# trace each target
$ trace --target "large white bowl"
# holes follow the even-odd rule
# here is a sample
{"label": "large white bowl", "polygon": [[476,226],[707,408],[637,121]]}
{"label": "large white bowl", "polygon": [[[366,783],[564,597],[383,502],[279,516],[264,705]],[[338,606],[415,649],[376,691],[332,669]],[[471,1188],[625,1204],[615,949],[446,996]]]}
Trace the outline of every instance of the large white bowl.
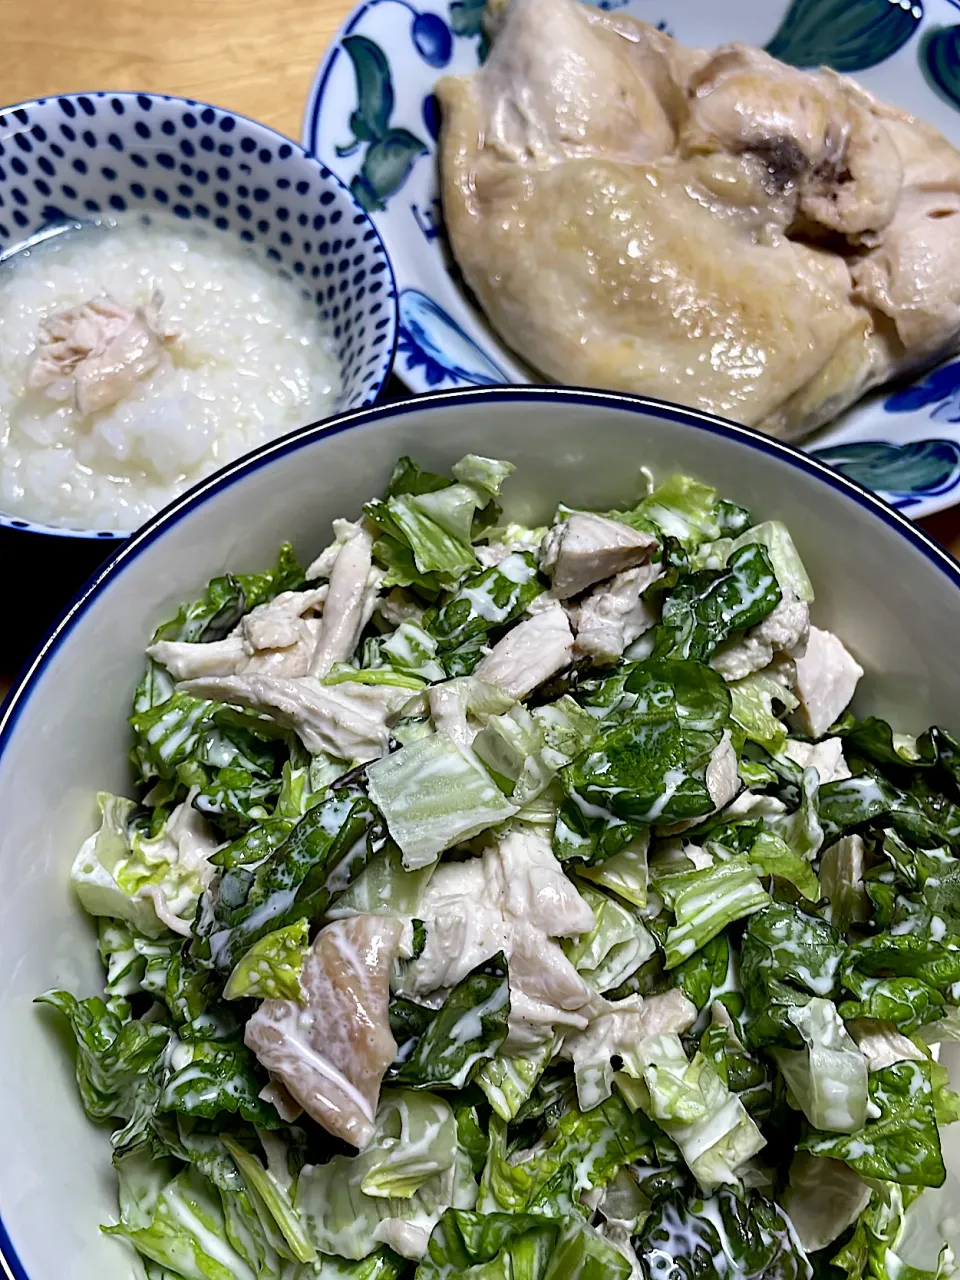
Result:
{"label": "large white bowl", "polygon": [[408,452],[433,469],[445,468],[468,450],[512,459],[519,469],[508,487],[510,515],[534,521],[546,519],[558,500],[603,507],[629,502],[640,489],[640,468],[692,471],[759,516],[786,520],[817,586],[815,620],[841,633],[867,670],[858,702],[913,732],[935,722],[960,729],[960,684],[955,673],[960,630],[960,566],[894,511],[832,470],[782,444],[693,412],[604,393],[517,388],[452,393],[356,412],[267,446],[200,485],[130,540],[59,623],[13,697],[0,724],[0,1249],[15,1280],[116,1280],[133,1274],[127,1247],[98,1233],[97,1226],[115,1215],[115,1192],[106,1133],[87,1123],[78,1103],[70,1059],[52,1021],[30,1001],[53,985],[86,995],[102,988],[92,929],[70,897],[67,872],[78,845],[94,826],[96,791],[127,789],[126,718],[150,629],[215,574],[267,565],[285,537],[308,559],[327,541],[332,517],[357,514],[363,501],[382,490],[396,456]]}

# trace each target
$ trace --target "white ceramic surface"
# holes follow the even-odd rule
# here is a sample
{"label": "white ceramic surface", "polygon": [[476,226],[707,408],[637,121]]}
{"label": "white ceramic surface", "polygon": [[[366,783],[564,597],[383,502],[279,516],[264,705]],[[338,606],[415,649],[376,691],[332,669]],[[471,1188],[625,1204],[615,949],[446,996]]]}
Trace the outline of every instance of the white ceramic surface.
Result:
{"label": "white ceramic surface", "polygon": [[[484,0],[359,0],[322,58],[309,96],[303,126],[303,142],[347,182],[382,234],[398,277],[400,328],[395,372],[413,391],[538,380],[491,328],[462,282],[444,235],[437,166],[440,113],[433,86],[440,76],[470,74],[485,55]],[[593,0],[601,9],[627,12],[692,46],[709,47],[735,40],[763,46],[782,60],[802,68],[826,65],[853,76],[882,98],[933,123],[957,145],[960,138],[960,0],[724,0]],[[960,502],[960,359],[932,373],[875,394],[807,441],[805,447],[917,518]]]}
{"label": "white ceramic surface", "polygon": [[[328,540],[331,517],[356,514],[362,502],[383,488],[397,454],[410,453],[431,469],[445,468],[470,449],[511,459],[519,467],[508,488],[508,515],[534,521],[548,517],[558,499],[585,505],[623,505],[639,492],[641,467],[694,472],[761,517],[786,520],[818,589],[813,618],[842,634],[867,670],[858,703],[916,732],[935,721],[960,730],[960,684],[955,675],[960,619],[960,567],[897,514],[826,467],[753,433],[689,413],[611,395],[517,388],[447,394],[355,413],[271,445],[206,482],[131,539],[61,622],[7,708],[0,732],[0,1242],[15,1280],[124,1280],[135,1272],[126,1246],[98,1234],[97,1225],[116,1214],[107,1134],[85,1121],[54,1017],[30,1003],[37,993],[58,985],[85,996],[101,990],[93,930],[71,899],[67,873],[77,847],[94,825],[96,791],[123,791],[127,783],[125,717],[142,665],[144,644],[154,625],[217,572],[266,566],[285,537],[308,559]],[[960,1166],[958,1138],[950,1135],[954,1167]]]}

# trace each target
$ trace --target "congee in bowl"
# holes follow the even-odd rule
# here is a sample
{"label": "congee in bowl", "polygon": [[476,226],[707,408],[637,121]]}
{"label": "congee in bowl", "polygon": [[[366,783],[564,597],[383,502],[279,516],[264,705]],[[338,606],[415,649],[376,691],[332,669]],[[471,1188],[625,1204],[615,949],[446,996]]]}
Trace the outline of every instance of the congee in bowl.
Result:
{"label": "congee in bowl", "polygon": [[0,483],[0,519],[4,524],[77,533],[124,535],[204,476],[273,438],[374,399],[387,373],[393,345],[395,303],[387,258],[370,220],[332,174],[294,144],[253,121],[185,100],[138,94],[69,96],[25,105],[4,113],[6,163],[0,171]]}

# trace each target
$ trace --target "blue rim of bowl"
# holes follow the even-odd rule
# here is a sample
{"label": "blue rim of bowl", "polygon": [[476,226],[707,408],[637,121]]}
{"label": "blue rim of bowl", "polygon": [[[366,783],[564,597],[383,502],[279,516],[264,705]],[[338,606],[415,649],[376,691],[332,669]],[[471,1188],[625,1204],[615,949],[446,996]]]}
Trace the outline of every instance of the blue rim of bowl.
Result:
{"label": "blue rim of bowl", "polygon": [[[329,175],[357,213],[362,214],[374,232],[386,263],[392,303],[392,340],[388,345],[375,390],[361,409],[374,404],[381,395],[393,369],[399,335],[399,305],[397,284],[392,262],[384,240],[370,215],[357,200],[345,182],[313,151],[307,148],[299,141],[262,122],[231,108],[180,95],[130,90],[96,90],[47,95],[0,107],[0,115],[8,115],[18,111],[57,103],[64,100],[75,102],[82,97],[93,99],[118,98],[122,100],[145,98],[158,102],[171,102],[230,115],[259,131],[288,145]],[[100,531],[58,527],[9,515],[0,510],[0,526],[19,534],[33,533],[53,537],[69,538],[114,544],[125,544],[137,531]],[[170,507],[164,507],[157,515],[163,515]],[[313,424],[296,431],[312,429]],[[289,439],[288,433],[278,439]]]}
{"label": "blue rim of bowl", "polygon": [[[358,409],[297,431],[261,447],[197,484],[131,536],[90,579],[52,628],[25,667],[0,714],[0,763],[31,692],[52,660],[89,608],[140,554],[186,514],[271,461],[313,443],[317,439],[380,423],[385,419],[478,401],[502,405],[526,402],[569,403],[598,408],[605,407],[646,415],[708,431],[774,457],[817,478],[850,498],[902,535],[960,590],[960,564],[914,524],[867,489],[792,446],[741,425],[663,401],[595,390],[531,385],[527,386],[463,389],[431,393],[388,404]],[[0,1216],[0,1266],[10,1280],[30,1280],[14,1249]]]}

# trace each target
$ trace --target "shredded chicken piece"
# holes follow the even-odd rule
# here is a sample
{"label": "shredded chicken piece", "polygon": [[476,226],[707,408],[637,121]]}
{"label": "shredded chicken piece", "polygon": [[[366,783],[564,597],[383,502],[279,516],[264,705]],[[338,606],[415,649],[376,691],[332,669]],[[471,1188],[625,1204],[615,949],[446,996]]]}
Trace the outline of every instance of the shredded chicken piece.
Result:
{"label": "shredded chicken piece", "polygon": [[859,1018],[846,1022],[847,1030],[866,1059],[869,1072],[881,1070],[902,1061],[925,1062],[925,1056],[913,1041],[898,1031],[892,1022],[867,1018]]}
{"label": "shredded chicken piece", "polygon": [[83,417],[108,408],[126,396],[136,383],[159,365],[165,349],[178,337],[162,325],[159,314],[162,300],[158,293],[146,307],[128,307],[105,295],[54,315],[42,322],[37,335],[37,345],[28,365],[27,383],[30,388],[41,390],[56,401],[73,401]]}
{"label": "shredded chicken piece", "polygon": [[427,691],[428,706],[435,729],[439,732],[446,731],[454,742],[466,747],[470,747],[478,731],[470,726],[463,700],[455,683],[442,683],[430,687]]}
{"label": "shredded chicken piece", "polygon": [[852,699],[863,670],[848,652],[837,636],[816,627],[811,627],[805,653],[797,661],[797,678],[794,692],[801,703],[792,716],[801,731],[812,738],[820,738],[843,712]]}
{"label": "shredded chicken piece", "polygon": [[[722,675],[726,681],[736,681],[770,666],[779,655],[795,660],[804,650],[809,632],[809,606],[784,591],[782,600],[760,623],[743,634],[720,645],[710,660],[710,665]],[[771,671],[776,678],[778,673]]]}
{"label": "shredded chicken piece", "polygon": [[310,674],[319,677],[325,676],[336,663],[347,661],[353,653],[364,628],[370,620],[383,575],[372,567],[373,532],[362,522],[342,544],[330,572],[329,589],[325,603],[321,632],[310,666]]}
{"label": "shredded chicken piece", "polygon": [[821,785],[848,778],[852,775],[843,756],[843,744],[840,738],[835,737],[826,739],[819,743],[807,743],[791,739],[784,744],[783,754],[805,769],[811,767],[815,768],[819,775]]}
{"label": "shredded chicken piece", "polygon": [[566,613],[558,602],[514,626],[478,664],[474,676],[497,686],[510,696],[519,701],[571,662],[573,651],[573,637]]}
{"label": "shredded chicken piece", "polygon": [[272,600],[251,610],[225,639],[207,642],[158,641],[147,649],[148,655],[166,667],[177,680],[186,680],[206,677],[262,673],[288,677],[298,677],[307,674],[319,632],[320,622],[316,615],[327,595],[328,587],[324,584],[308,592],[282,592]]}
{"label": "shredded chicken piece", "polygon": [[734,799],[741,788],[741,784],[738,771],[738,758],[732,743],[729,730],[725,730],[720,742],[713,752],[705,769],[705,783],[711,799],[717,809],[723,809]]}
{"label": "shredded chicken piece", "polygon": [[511,1007],[504,1053],[516,1053],[538,1047],[558,1031],[584,1030],[595,1016],[608,1007],[608,1003],[587,984],[559,946],[539,930],[517,925],[513,932],[512,948],[509,960]]}
{"label": "shredded chicken piece", "polygon": [[576,652],[592,658],[596,664],[610,664],[622,657],[624,650],[643,634],[656,625],[659,619],[659,609],[643,600],[643,596],[648,587],[662,576],[662,565],[648,563],[618,574],[608,583],[599,584],[580,604],[575,613]]}
{"label": "shredded chicken piece", "polygon": [[562,600],[575,596],[594,584],[649,560],[659,543],[653,535],[595,513],[576,513],[551,528],[541,545],[540,560],[541,568],[552,577],[554,594]]}
{"label": "shredded chicken piece", "polygon": [[[594,913],[564,872],[553,852],[550,839],[539,831],[523,827],[508,831],[483,854],[488,867],[498,866],[503,885],[501,899],[506,918],[541,929],[551,937],[572,937],[592,931],[596,924]],[[495,872],[488,869],[488,877],[493,878]]]}
{"label": "shredded chicken piece", "polygon": [[365,685],[349,681],[327,687],[313,676],[294,678],[260,674],[190,679],[178,687],[195,696],[232,704],[265,713],[285,728],[293,730],[312,754],[327,753],[339,759],[362,762],[379,759],[387,754],[389,739],[388,721],[409,699],[409,690],[386,685]]}
{"label": "shredded chicken piece", "polygon": [[397,1045],[390,1031],[388,1011],[390,969],[401,941],[402,921],[384,916],[358,916],[334,922],[321,930],[305,958],[301,979],[302,1002],[270,999],[263,1002],[247,1023],[244,1042],[313,1119],[341,1139],[363,1150],[373,1136],[382,1075],[396,1055]]}

